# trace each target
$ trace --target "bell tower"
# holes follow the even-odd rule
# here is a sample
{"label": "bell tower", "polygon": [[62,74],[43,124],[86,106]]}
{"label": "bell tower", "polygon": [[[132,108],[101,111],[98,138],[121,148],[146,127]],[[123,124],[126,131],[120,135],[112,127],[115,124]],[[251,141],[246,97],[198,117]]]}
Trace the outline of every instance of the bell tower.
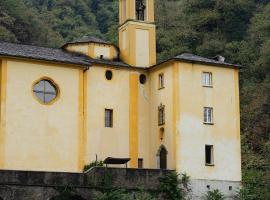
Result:
{"label": "bell tower", "polygon": [[154,0],[119,0],[119,36],[119,40],[120,56],[123,61],[133,66],[142,67],[148,67],[156,64],[156,27],[154,21]]}

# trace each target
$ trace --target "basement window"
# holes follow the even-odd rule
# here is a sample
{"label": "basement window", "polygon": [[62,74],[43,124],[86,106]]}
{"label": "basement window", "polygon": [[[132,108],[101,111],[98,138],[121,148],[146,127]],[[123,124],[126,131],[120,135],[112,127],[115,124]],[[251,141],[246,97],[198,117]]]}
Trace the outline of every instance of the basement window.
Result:
{"label": "basement window", "polygon": [[141,169],[143,168],[143,160],[144,159],[140,158],[138,160],[138,168]]}
{"label": "basement window", "polygon": [[209,166],[213,166],[214,164],[214,154],[213,145],[205,145],[205,165]]}

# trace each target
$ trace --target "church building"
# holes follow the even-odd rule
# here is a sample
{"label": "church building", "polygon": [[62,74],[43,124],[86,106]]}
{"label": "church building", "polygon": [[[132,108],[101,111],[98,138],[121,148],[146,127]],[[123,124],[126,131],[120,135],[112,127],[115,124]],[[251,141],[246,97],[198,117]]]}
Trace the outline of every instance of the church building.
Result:
{"label": "church building", "polygon": [[108,157],[121,158],[131,158],[128,167],[133,168],[168,169],[187,174],[190,178],[194,193],[201,194],[208,190],[217,188],[228,195],[238,188],[241,182],[240,114],[239,107],[239,65],[226,63],[222,56],[210,59],[188,53],[184,53],[162,62],[156,63],[156,29],[154,17],[154,0],[119,0],[119,45],[90,36],[86,36],[68,43],[58,49],[39,47],[35,46],[0,42],[0,169],[5,170],[47,171],[62,172],[82,172],[84,166],[96,160],[103,160]]}

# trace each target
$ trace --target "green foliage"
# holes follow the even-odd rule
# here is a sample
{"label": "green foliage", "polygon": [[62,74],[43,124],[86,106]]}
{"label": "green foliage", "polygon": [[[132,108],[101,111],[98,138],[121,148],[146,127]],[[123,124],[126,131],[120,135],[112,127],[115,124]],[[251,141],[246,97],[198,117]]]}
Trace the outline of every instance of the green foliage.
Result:
{"label": "green foliage", "polygon": [[85,172],[92,168],[93,167],[104,167],[104,165],[103,161],[95,161],[91,162],[89,165],[85,165],[84,168],[84,172]]}
{"label": "green foliage", "polygon": [[206,195],[204,195],[203,199],[206,200],[225,200],[225,196],[218,190],[216,189],[212,191],[208,191]]}
{"label": "green foliage", "polygon": [[177,200],[184,199],[184,197],[188,194],[189,190],[188,188],[189,186],[189,178],[186,174],[182,174],[181,178],[180,175],[175,172],[171,172],[171,173],[164,174],[163,176],[159,178],[160,185],[159,187],[159,191],[162,195],[164,199]]}
{"label": "green foliage", "polygon": [[52,200],[82,200],[84,199],[77,195],[76,196],[74,189],[72,187],[68,186],[62,186],[64,187],[60,187],[54,188],[58,191],[59,195],[56,196],[51,199]]}
{"label": "green foliage", "polygon": [[155,198],[150,194],[142,190],[138,192],[129,192],[125,190],[119,189],[114,189],[116,190],[111,190],[101,193],[103,192],[95,192],[93,196],[93,200],[158,200]]}

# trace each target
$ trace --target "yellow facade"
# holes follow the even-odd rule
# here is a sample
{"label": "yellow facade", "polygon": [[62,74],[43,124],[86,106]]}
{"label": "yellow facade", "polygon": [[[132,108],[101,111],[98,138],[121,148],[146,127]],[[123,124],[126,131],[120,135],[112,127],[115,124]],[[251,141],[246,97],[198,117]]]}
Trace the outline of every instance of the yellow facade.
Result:
{"label": "yellow facade", "polygon": [[68,44],[65,48],[67,51],[81,53],[91,57],[92,58],[99,59],[101,58],[107,60],[114,60],[118,58],[118,50],[114,45],[102,44],[92,43],[92,42],[90,43],[71,44]]}
{"label": "yellow facade", "polygon": [[[1,120],[5,127],[2,126],[1,133],[6,142],[1,146],[4,150],[4,159],[2,159],[1,169],[24,170],[62,171],[82,171],[78,166],[78,152],[80,148],[80,122],[80,92],[79,88],[80,80],[80,69],[45,63],[12,59],[6,59],[6,95],[3,107],[3,113]],[[60,88],[60,95],[56,102],[51,105],[45,105],[41,104],[33,97],[32,84],[42,77],[51,77]],[[3,78],[0,85],[5,86]],[[73,84],[68,84],[71,80]]]}
{"label": "yellow facade", "polygon": [[[179,63],[179,87],[178,91],[179,95],[179,105],[178,109],[179,115],[179,120],[177,125],[180,136],[179,145],[177,149],[179,157],[179,164],[177,164],[177,170],[188,173],[193,178],[199,179],[226,180],[237,181],[241,180],[241,162],[240,139],[240,134],[239,121],[240,117],[239,110],[239,93],[233,91],[239,91],[238,82],[238,70],[231,68],[225,68],[209,66],[198,64]],[[204,146],[207,145],[214,145],[214,160],[215,166],[203,166],[205,162],[204,157]],[[213,114],[214,120],[213,125],[207,125],[202,123],[203,113],[203,106],[213,107]],[[211,72],[213,76],[213,88],[203,87],[201,81],[203,72]]]}
{"label": "yellow facade", "polygon": [[[141,163],[143,168],[160,168],[162,163],[161,148],[166,150],[166,168],[187,174],[194,180],[216,180],[237,182],[241,181],[240,117],[239,104],[239,78],[237,66],[226,63],[203,61],[190,60],[176,57],[156,65],[156,44],[153,5],[153,0],[147,1],[147,16],[145,21],[136,21],[135,10],[135,1],[126,0],[126,14],[123,16],[123,0],[120,0],[119,50],[115,45],[91,42],[67,44],[63,51],[80,53],[92,60],[87,67],[70,63],[39,60],[35,59],[0,56],[0,169],[19,170],[81,172],[85,165],[96,160],[103,160],[108,157],[125,158],[131,158],[128,167],[137,168]],[[54,83],[59,91],[55,100],[48,104],[44,104],[37,100],[33,93],[34,83],[45,77]],[[213,165],[205,165],[205,145],[213,145],[214,150],[213,154],[214,160]],[[204,123],[204,107],[213,107],[213,123],[209,124]],[[204,72],[211,73],[213,87],[203,87],[202,78]],[[112,127],[105,127],[105,109],[111,109],[113,113]],[[159,108],[162,104],[164,108],[165,124],[159,124]],[[108,71],[112,72],[111,81],[105,76]],[[161,74],[164,85],[160,88]]]}

